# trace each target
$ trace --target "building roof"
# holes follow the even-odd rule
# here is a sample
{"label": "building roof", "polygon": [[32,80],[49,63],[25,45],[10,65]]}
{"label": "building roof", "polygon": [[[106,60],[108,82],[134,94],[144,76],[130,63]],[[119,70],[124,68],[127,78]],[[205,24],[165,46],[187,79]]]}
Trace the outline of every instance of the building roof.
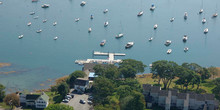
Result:
{"label": "building roof", "polygon": [[197,94],[196,96],[196,100],[199,101],[205,101],[205,96],[202,94]]}
{"label": "building roof", "polygon": [[168,91],[166,90],[163,90],[159,91],[159,96],[168,96]]}
{"label": "building roof", "polygon": [[40,96],[41,95],[31,94],[27,94],[26,97],[27,100],[35,100],[39,98]]}
{"label": "building roof", "polygon": [[93,68],[93,67],[98,64],[93,63],[85,63],[83,69],[83,71],[88,70],[91,72],[95,72]]}
{"label": "building roof", "polygon": [[203,94],[203,95],[205,98],[205,100],[214,100],[215,97],[214,94]]}
{"label": "building roof", "polygon": [[88,80],[83,79],[81,78],[77,78],[75,82],[75,85],[84,86],[85,86],[88,81]]}
{"label": "building roof", "polygon": [[40,97],[41,98],[45,101],[49,101],[49,96],[45,93],[43,91]]}
{"label": "building roof", "polygon": [[177,96],[178,99],[187,99],[187,93],[178,93]]}
{"label": "building roof", "polygon": [[196,96],[197,94],[193,92],[189,92],[189,98],[192,99],[196,99]]}
{"label": "building roof", "polygon": [[177,96],[178,92],[178,90],[176,89],[169,89],[171,92],[172,97],[173,96]]}
{"label": "building roof", "polygon": [[98,77],[98,75],[94,75],[96,74],[94,72],[90,72],[89,75],[90,78]]}
{"label": "building roof", "polygon": [[153,85],[147,84],[143,84],[142,87],[143,85],[143,90],[146,91],[150,91],[150,90],[152,86]]}
{"label": "building roof", "polygon": [[158,92],[162,89],[161,88],[160,86],[153,86],[152,85],[151,90],[150,92],[153,93],[160,93]]}

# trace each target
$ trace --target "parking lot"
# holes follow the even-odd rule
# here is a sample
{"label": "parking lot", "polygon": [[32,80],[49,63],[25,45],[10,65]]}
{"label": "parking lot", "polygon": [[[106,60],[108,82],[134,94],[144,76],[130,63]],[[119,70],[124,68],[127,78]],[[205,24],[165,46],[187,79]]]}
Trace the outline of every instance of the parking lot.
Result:
{"label": "parking lot", "polygon": [[[61,103],[66,104],[70,106],[74,107],[74,110],[93,110],[93,108],[91,104],[90,106],[87,102],[89,101],[88,100],[89,95],[87,94],[81,94],[71,93],[74,94],[74,98],[73,98],[67,103],[63,103],[63,102]],[[87,103],[83,104],[79,103],[81,99],[87,101],[85,102]]]}

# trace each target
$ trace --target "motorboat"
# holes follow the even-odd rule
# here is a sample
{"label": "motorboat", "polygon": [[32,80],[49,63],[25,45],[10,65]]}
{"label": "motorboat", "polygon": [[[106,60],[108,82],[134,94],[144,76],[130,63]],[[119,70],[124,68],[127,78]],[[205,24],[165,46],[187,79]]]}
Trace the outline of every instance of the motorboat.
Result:
{"label": "motorboat", "polygon": [[156,8],[154,4],[152,4],[150,8],[151,11],[154,11],[155,9]]}
{"label": "motorboat", "polygon": [[34,12],[30,12],[30,15],[34,15],[36,13]]}
{"label": "motorboat", "polygon": [[100,46],[104,46],[106,42],[106,40],[102,40],[100,44]]}
{"label": "motorboat", "polygon": [[37,19],[40,18],[38,17],[40,16],[36,16],[32,18]]}
{"label": "motorboat", "polygon": [[94,18],[92,14],[90,17],[90,19],[93,19]]}
{"label": "motorboat", "polygon": [[186,36],[185,34],[183,37],[183,42],[186,42],[188,38],[187,34]]}
{"label": "motorboat", "polygon": [[77,18],[76,17],[75,22],[77,22],[81,19],[79,18]]}
{"label": "motorboat", "polygon": [[0,5],[4,3],[2,2],[0,2]]}
{"label": "motorboat", "polygon": [[124,36],[124,34],[120,33],[117,35],[116,34],[116,38],[120,38]]}
{"label": "motorboat", "polygon": [[153,37],[149,38],[149,41],[152,41],[153,39]]}
{"label": "motorboat", "polygon": [[190,49],[187,47],[186,47],[184,48],[184,52],[186,52]]}
{"label": "motorboat", "polygon": [[57,22],[55,22],[54,21],[53,26],[56,26],[57,24]]}
{"label": "motorboat", "polygon": [[89,34],[92,30],[92,28],[89,28],[88,30]]}
{"label": "motorboat", "polygon": [[43,19],[43,23],[47,22],[47,19],[45,19],[44,21]]}
{"label": "motorboat", "polygon": [[171,54],[172,50],[173,49],[168,49],[167,52],[167,54]]}
{"label": "motorboat", "polygon": [[23,37],[23,35],[18,36],[19,39],[22,39]]}
{"label": "motorboat", "polygon": [[83,6],[87,3],[84,1],[82,1],[80,5],[81,6]]}
{"label": "motorboat", "polygon": [[204,34],[208,33],[208,28],[205,28],[204,30]]}
{"label": "motorboat", "polygon": [[173,22],[175,19],[173,16],[170,20],[170,22]]}
{"label": "motorboat", "polygon": [[125,46],[125,48],[131,48],[134,44],[134,42],[128,42]]}
{"label": "motorboat", "polygon": [[200,9],[199,14],[202,14],[204,10],[202,9]]}
{"label": "motorboat", "polygon": [[169,46],[171,44],[171,40],[167,40],[165,43],[165,46]]}
{"label": "motorboat", "polygon": [[28,21],[27,26],[29,26],[33,23],[29,22]]}
{"label": "motorboat", "polygon": [[188,13],[186,11],[184,14],[184,19],[187,19],[188,15]]}
{"label": "motorboat", "polygon": [[41,33],[43,31],[41,29],[36,31],[37,33]]}
{"label": "motorboat", "polygon": [[141,11],[136,15],[138,16],[142,16],[144,12],[142,11]]}
{"label": "motorboat", "polygon": [[154,29],[157,29],[158,25],[156,23],[154,26]]}
{"label": "motorboat", "polygon": [[49,8],[50,5],[48,4],[44,4],[40,7],[45,8]]}
{"label": "motorboat", "polygon": [[38,0],[32,0],[32,2],[38,2]]}
{"label": "motorboat", "polygon": [[105,23],[104,21],[104,27],[107,27],[109,23],[108,22],[107,20]]}
{"label": "motorboat", "polygon": [[218,16],[218,14],[217,13],[213,14],[212,18],[213,17],[214,18]]}
{"label": "motorboat", "polygon": [[204,17],[202,20],[203,25],[205,22],[206,24],[206,19]]}
{"label": "motorboat", "polygon": [[54,40],[57,40],[58,39],[57,35],[55,38],[54,36]]}
{"label": "motorboat", "polygon": [[108,9],[106,9],[102,12],[105,13],[109,12],[108,11]]}

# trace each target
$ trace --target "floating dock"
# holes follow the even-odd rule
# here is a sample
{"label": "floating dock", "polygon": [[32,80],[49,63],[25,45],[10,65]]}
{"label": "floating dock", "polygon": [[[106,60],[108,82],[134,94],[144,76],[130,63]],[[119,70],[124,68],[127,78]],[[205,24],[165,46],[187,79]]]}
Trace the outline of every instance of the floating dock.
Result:
{"label": "floating dock", "polygon": [[107,53],[95,51],[93,53],[94,56],[108,56],[108,59],[94,59],[80,60],[76,60],[75,63],[81,65],[83,65],[85,63],[93,63],[104,64],[102,63],[111,64],[120,63],[123,61],[120,59],[116,59],[115,61],[114,56],[124,56],[127,54],[121,53],[108,53],[110,52]]}

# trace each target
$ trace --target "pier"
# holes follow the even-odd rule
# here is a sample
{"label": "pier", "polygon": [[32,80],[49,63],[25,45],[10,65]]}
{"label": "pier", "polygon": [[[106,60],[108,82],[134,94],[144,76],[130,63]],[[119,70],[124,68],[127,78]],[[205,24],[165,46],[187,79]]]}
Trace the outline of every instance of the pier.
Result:
{"label": "pier", "polygon": [[114,56],[124,56],[127,54],[121,53],[108,53],[110,52],[107,53],[95,51],[93,53],[94,56],[108,56],[108,59],[94,59],[80,60],[76,60],[75,63],[81,65],[83,65],[85,63],[93,63],[104,64],[102,63],[111,64],[120,63],[123,61],[120,59],[116,59],[115,61]]}

